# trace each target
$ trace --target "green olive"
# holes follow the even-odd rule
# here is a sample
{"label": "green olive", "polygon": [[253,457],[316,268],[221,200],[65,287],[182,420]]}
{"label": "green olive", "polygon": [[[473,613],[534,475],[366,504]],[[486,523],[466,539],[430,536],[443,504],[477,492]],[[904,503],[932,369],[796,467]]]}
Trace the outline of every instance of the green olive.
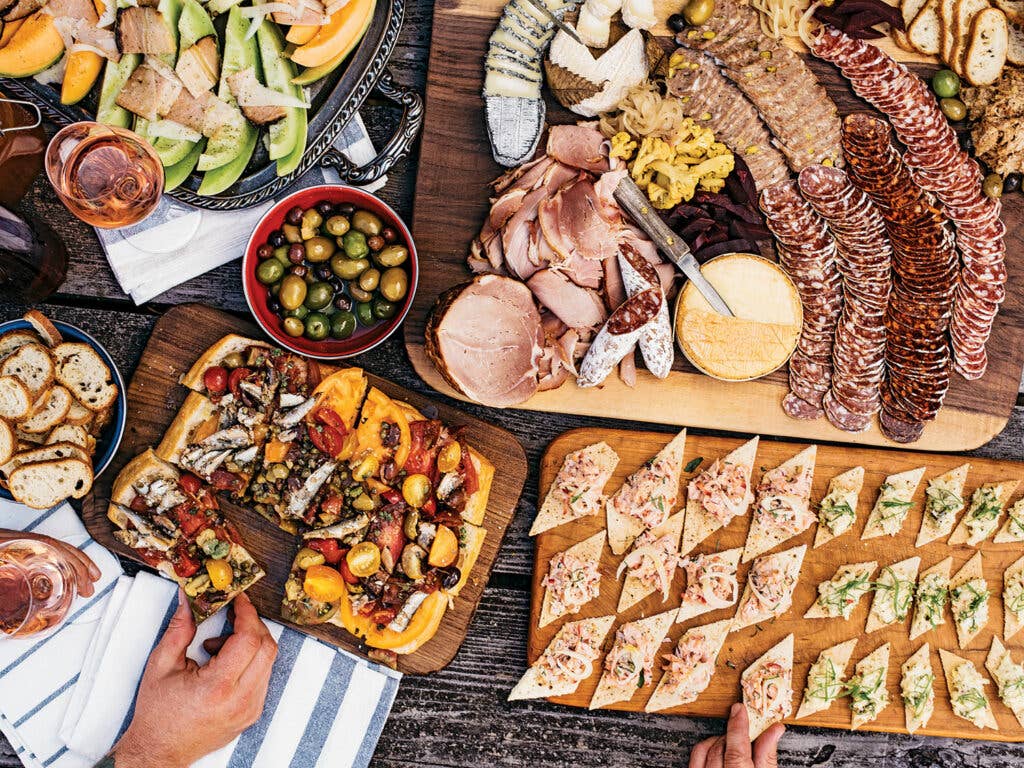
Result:
{"label": "green olive", "polygon": [[333,339],[344,339],[351,336],[355,330],[357,321],[355,316],[352,312],[342,311],[334,315],[331,321],[331,329],[330,334]]}
{"label": "green olive", "polygon": [[291,263],[288,257],[289,246],[282,246],[273,250],[273,258],[280,262],[283,266],[291,266]]}
{"label": "green olive", "polygon": [[983,191],[985,195],[991,198],[997,198],[1001,197],[1003,189],[1003,178],[997,173],[992,173],[985,177],[983,184]]}
{"label": "green olive", "polygon": [[295,275],[288,275],[283,279],[279,297],[282,307],[287,310],[292,310],[304,303],[307,293],[307,286],[305,282],[302,278]]}
{"label": "green olive", "polygon": [[323,340],[329,334],[330,328],[330,321],[324,314],[317,312],[312,312],[305,320],[305,336],[311,340],[316,341]]}
{"label": "green olive", "polygon": [[953,98],[959,95],[961,83],[959,76],[950,69],[940,69],[933,77],[931,82],[934,92],[941,98]]}
{"label": "green olive", "polygon": [[368,255],[370,249],[367,244],[365,235],[362,232],[351,230],[344,235],[342,239],[343,247],[347,256],[352,259],[359,259]]}
{"label": "green olive", "polygon": [[379,270],[371,268],[363,272],[360,276],[358,282],[359,287],[364,291],[371,292],[377,288],[380,280],[381,274]]}
{"label": "green olive", "polygon": [[301,319],[294,317],[286,317],[283,322],[283,327],[286,334],[292,337],[298,337],[302,335],[305,329],[303,321]]}
{"label": "green olive", "polygon": [[408,249],[403,245],[393,244],[385,247],[374,256],[374,260],[381,266],[386,268],[399,266],[407,260],[409,253]]}
{"label": "green olive", "polygon": [[310,208],[303,213],[300,226],[300,232],[303,239],[308,240],[316,236],[319,228],[323,222],[322,215],[314,208]]}
{"label": "green olive", "polygon": [[274,258],[270,258],[259,263],[256,272],[257,278],[262,284],[269,285],[275,283],[283,277],[284,273],[284,267],[281,262]]}
{"label": "green olive", "polygon": [[395,315],[398,308],[397,304],[388,301],[380,297],[373,299],[372,305],[374,316],[380,319],[389,319]]}
{"label": "green olive", "polygon": [[244,366],[244,358],[240,352],[235,352],[225,356],[222,362],[223,366],[230,369],[238,368]]}
{"label": "green olive", "polygon": [[326,224],[326,229],[329,234],[336,237],[342,236],[348,232],[351,226],[349,221],[346,217],[339,215],[334,215],[327,219]]}
{"label": "green olive", "polygon": [[301,232],[298,226],[288,224],[284,224],[282,228],[285,238],[288,243],[300,243],[303,239]]}
{"label": "green olive", "polygon": [[715,9],[715,5],[714,0],[689,0],[682,12],[683,15],[688,24],[692,26],[699,26],[707,22],[713,14]]}
{"label": "green olive", "polygon": [[380,292],[385,299],[391,302],[396,302],[402,300],[406,295],[408,291],[408,276],[406,272],[399,267],[393,267],[384,272],[380,280]]}
{"label": "green olive", "polygon": [[303,320],[307,317],[310,311],[308,307],[304,305],[300,305],[294,309],[285,311],[285,317],[294,317]]}
{"label": "green olive", "polygon": [[358,210],[353,214],[351,222],[352,227],[365,235],[370,236],[379,235],[383,228],[383,224],[380,218],[374,214],[364,210]]}
{"label": "green olive", "polygon": [[950,121],[956,122],[965,119],[967,112],[967,108],[964,102],[955,98],[942,98],[940,101],[940,107],[942,111]]}
{"label": "green olive", "polygon": [[355,260],[349,259],[339,254],[331,259],[331,264],[332,270],[336,276],[346,280],[353,280],[360,276],[370,265],[368,260],[364,258]]}
{"label": "green olive", "polygon": [[334,291],[330,283],[318,281],[309,286],[304,304],[308,309],[318,310],[330,304],[333,299]]}
{"label": "green olive", "polygon": [[367,327],[375,324],[376,320],[374,317],[371,304],[367,302],[363,302],[355,304],[355,314],[360,324]]}
{"label": "green olive", "polygon": [[305,242],[306,259],[313,263],[318,263],[327,261],[334,255],[336,248],[334,241],[328,238],[320,236],[313,236]]}
{"label": "green olive", "polygon": [[282,281],[278,281],[271,285],[270,290],[271,294],[275,296],[275,297],[279,296]]}
{"label": "green olive", "polygon": [[362,290],[357,284],[349,284],[348,289],[349,293],[354,300],[358,302],[370,302],[374,295],[370,292]]}

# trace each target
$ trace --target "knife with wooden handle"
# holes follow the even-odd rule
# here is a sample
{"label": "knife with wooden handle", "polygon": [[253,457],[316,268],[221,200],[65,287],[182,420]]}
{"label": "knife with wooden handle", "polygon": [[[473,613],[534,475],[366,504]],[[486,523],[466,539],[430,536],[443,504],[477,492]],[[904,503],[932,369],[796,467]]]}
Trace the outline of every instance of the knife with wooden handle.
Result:
{"label": "knife with wooden handle", "polygon": [[734,316],[726,302],[714,287],[703,275],[699,264],[684,240],[671,230],[654,211],[649,200],[628,175],[624,175],[613,194],[615,199],[645,233],[652,239],[659,251],[678,267],[716,311],[723,315]]}

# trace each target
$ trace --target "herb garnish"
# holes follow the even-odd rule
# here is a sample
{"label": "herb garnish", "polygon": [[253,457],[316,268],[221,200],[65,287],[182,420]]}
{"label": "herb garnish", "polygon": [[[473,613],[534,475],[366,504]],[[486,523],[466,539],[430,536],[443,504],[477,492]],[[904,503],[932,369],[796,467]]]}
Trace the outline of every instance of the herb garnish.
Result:
{"label": "herb garnish", "polygon": [[699,456],[693,459],[686,464],[683,471],[686,473],[690,473],[694,471],[701,465],[705,457]]}
{"label": "herb garnish", "polygon": [[903,694],[903,699],[906,705],[918,716],[922,713],[925,706],[932,695],[934,676],[932,673],[926,673],[917,677],[910,692]]}

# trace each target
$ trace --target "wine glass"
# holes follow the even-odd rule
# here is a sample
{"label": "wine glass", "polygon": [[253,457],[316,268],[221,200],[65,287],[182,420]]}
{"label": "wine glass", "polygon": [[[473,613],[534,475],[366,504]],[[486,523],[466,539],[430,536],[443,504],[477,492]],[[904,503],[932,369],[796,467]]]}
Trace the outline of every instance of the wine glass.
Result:
{"label": "wine glass", "polygon": [[45,166],[50,181],[58,196],[71,212],[87,223],[99,228],[112,229],[135,224],[146,218],[156,207],[160,200],[164,183],[163,166],[153,147],[138,135],[126,129],[86,121],[67,126],[57,133],[49,144],[45,157]]}
{"label": "wine glass", "polygon": [[48,631],[63,621],[77,593],[75,575],[63,556],[54,548],[43,542],[31,539],[15,539],[0,544],[0,639],[4,636],[19,638]]}

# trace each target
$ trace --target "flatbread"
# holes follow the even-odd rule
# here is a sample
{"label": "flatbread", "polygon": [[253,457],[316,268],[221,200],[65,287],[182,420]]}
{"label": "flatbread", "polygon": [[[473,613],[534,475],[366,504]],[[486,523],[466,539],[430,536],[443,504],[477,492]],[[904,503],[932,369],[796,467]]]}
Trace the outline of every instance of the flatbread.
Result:
{"label": "flatbread", "polygon": [[[547,493],[528,534],[533,536],[579,518],[598,514],[604,505],[605,499],[603,492],[619,461],[619,457],[612,448],[602,441],[567,454]],[[594,480],[581,485],[579,463],[590,464],[594,467]]]}
{"label": "flatbread", "polygon": [[[676,623],[680,623],[718,609],[702,602],[686,600],[686,588],[682,595],[683,599],[676,616]],[[736,571],[743,548],[738,547],[716,553],[712,553],[705,555],[698,555],[698,557],[711,558],[732,570],[732,578],[736,579]],[[680,565],[681,569],[685,567],[685,563]],[[690,584],[687,583],[687,590]]]}
{"label": "flatbread", "polygon": [[156,455],[161,459],[177,466],[183,452],[191,442],[191,437],[198,427],[217,413],[217,407],[207,398],[198,392],[192,391],[186,397],[184,403],[165,433],[163,438],[155,450]]}
{"label": "flatbread", "polygon": [[[971,661],[944,649],[940,648],[939,653],[948,692],[951,701],[953,697],[952,682],[953,676],[958,667],[964,664],[970,665],[973,669],[978,670]],[[985,695],[985,707],[978,712],[974,719],[964,718],[954,712],[953,714],[981,729],[988,728],[999,730],[998,725],[992,712],[990,703]],[[985,684],[989,683],[986,679]]]}
{"label": "flatbread", "polygon": [[[677,644],[677,648],[695,637],[700,636],[704,638],[704,646],[708,652],[709,664],[713,669],[724,642],[730,630],[731,618],[701,626],[691,628],[682,636]],[[668,686],[666,674],[662,674],[659,684],[646,704],[644,711],[649,713],[659,711],[694,701],[696,697],[686,698],[678,685]],[[698,695],[703,691],[696,691]]]}
{"label": "flatbread", "polygon": [[[581,541],[565,550],[563,554],[575,557],[589,563],[599,564],[605,541],[605,532],[602,530],[588,538]],[[547,625],[567,614],[564,610],[556,612],[552,605],[552,594],[549,588],[545,587],[541,613],[538,626],[542,628]],[[557,554],[550,559],[554,560]]]}
{"label": "flatbread", "polygon": [[1009,600],[1006,593],[1006,587],[1012,575],[1024,573],[1024,556],[1013,563],[1005,570],[1003,580],[1004,584],[1003,595],[1004,616],[1003,633],[1003,637],[1004,641],[1009,642],[1024,626],[1024,622],[1018,619],[1015,613],[1009,609]]}
{"label": "flatbread", "polygon": [[[745,669],[741,676],[741,684],[745,682],[761,667],[770,662],[775,662],[790,672],[790,679],[792,679],[794,639],[793,634],[789,634]],[[749,723],[749,737],[752,741],[778,720],[772,720],[751,710],[744,686],[743,697],[744,704],[747,708]],[[792,690],[787,708],[782,719],[789,716],[792,712]]]}
{"label": "flatbread", "polygon": [[[845,671],[857,642],[857,637],[822,650],[812,667],[830,662],[834,671],[835,686],[841,687],[844,679]],[[809,670],[807,685],[804,691],[801,704],[796,715],[797,719],[803,718],[821,711],[828,709],[835,700],[842,692],[837,689],[835,699],[812,697],[810,687],[811,683]]]}
{"label": "flatbread", "polygon": [[[1024,677],[1024,667],[1013,661],[1012,657],[997,635],[993,635],[990,649],[985,662],[985,666],[997,686],[1000,698],[1007,707],[1011,709],[1020,724],[1024,727],[1024,705],[1019,705],[1014,708],[1007,701],[1004,688],[1007,683],[1014,683]],[[1005,672],[1011,672],[1013,677],[1006,676]]]}
{"label": "flatbread", "polygon": [[[686,517],[680,553],[684,555],[688,554],[699,544],[714,532],[722,527],[718,520],[704,510],[699,501],[689,498],[689,492],[686,507]],[[759,437],[754,437],[724,457],[720,463],[743,467],[748,492],[744,507],[745,512],[754,498],[750,488],[752,471],[758,445]]]}
{"label": "flatbread", "polygon": [[[916,586],[917,575],[919,570],[921,557],[915,556],[890,565],[881,571],[876,579],[875,593],[865,629],[865,633],[870,633],[884,627],[904,621],[897,618],[892,621],[887,621],[882,612],[888,608],[886,604],[893,605],[894,601],[901,603],[906,600],[906,609],[909,614]],[[902,593],[894,597],[892,589],[886,589],[884,585],[895,578],[910,583],[909,594]]]}
{"label": "flatbread", "polygon": [[[919,597],[921,587],[929,576],[933,574],[939,575],[943,589],[948,590],[949,579],[952,568],[953,560],[950,555],[919,574],[917,590],[915,592],[915,602],[909,637],[912,641],[922,634],[934,629],[928,622]],[[943,609],[939,612],[940,620],[938,626],[945,623],[946,604],[949,595],[943,605]]]}
{"label": "flatbread", "polygon": [[[984,579],[982,560],[982,553],[979,551],[962,566],[960,570],[950,579],[949,586],[951,607],[953,600],[953,590],[960,585],[978,578]],[[976,636],[984,629],[984,624],[973,631],[962,626],[960,622],[956,621],[956,616],[954,611],[954,622],[956,626],[959,647],[964,650]]]}
{"label": "flatbread", "polygon": [[1008,510],[1007,518],[1002,527],[993,539],[995,544],[1024,542],[1024,497],[1016,501]]}
{"label": "flatbread", "polygon": [[866,523],[861,539],[866,540],[885,535],[896,535],[901,529],[912,507],[912,501],[926,468],[922,467],[888,476],[880,487],[879,495]]}
{"label": "flatbread", "polygon": [[[964,498],[965,486],[970,467],[968,462],[928,481],[925,498],[925,507],[915,547],[919,547],[946,536],[951,532],[958,516],[963,510],[965,503]],[[951,508],[947,515],[939,522],[929,512],[930,505],[934,503],[931,499],[933,493],[948,500]]]}
{"label": "flatbread", "polygon": [[[618,629],[615,643],[618,644],[618,633],[632,626],[649,634],[649,641],[642,650],[646,666],[652,666],[661,644],[673,621],[675,613],[674,609],[647,618],[621,625]],[[623,685],[611,678],[605,669],[590,702],[589,709],[593,710],[618,702],[630,700],[636,693],[638,689],[637,685],[631,682]],[[643,688],[650,684],[651,680],[645,680]]]}
{"label": "flatbread", "polygon": [[[832,582],[839,583],[844,583],[854,578],[860,578],[864,580],[863,586],[849,589],[847,594],[851,598],[855,598],[852,605],[849,609],[850,614],[855,610],[861,599],[871,588],[870,577],[874,572],[877,566],[877,561],[840,565],[830,580],[819,585],[818,591],[819,599],[821,595],[821,587]],[[818,618],[844,618],[830,615],[828,609],[816,598],[803,617],[810,619]]]}
{"label": "flatbread", "polygon": [[[901,666],[901,694],[904,698],[905,723],[908,734],[913,734],[919,729],[926,726],[933,712],[934,696],[934,672],[931,665],[930,654],[930,645],[926,642],[910,657]],[[909,681],[908,673],[918,665],[922,665],[927,668],[932,677],[930,688],[930,694],[922,711],[918,715],[906,703],[906,686]]]}
{"label": "flatbread", "polygon": [[[669,514],[679,499],[679,483],[682,470],[686,436],[685,428],[665,446],[651,461],[647,462],[627,478],[622,487],[611,496],[605,504],[609,546],[615,555],[622,555],[646,526],[625,508],[627,504],[632,509],[641,508],[654,500],[662,500],[656,504],[665,515]],[[664,472],[658,472],[654,467],[661,467]]]}
{"label": "flatbread", "polygon": [[[978,488],[973,494],[970,506],[949,538],[949,545],[967,544],[971,546],[976,546],[998,529],[1000,521],[1011,496],[1018,486],[1018,480],[1005,480],[995,483],[986,483]],[[975,510],[986,507],[991,509],[991,505],[983,504],[984,495],[987,491],[995,496],[998,512],[995,517],[984,521],[985,525],[978,527],[973,534],[967,524],[972,517]]]}
{"label": "flatbread", "polygon": [[224,359],[230,354],[243,352],[250,347],[262,347],[268,349],[272,348],[269,343],[236,334],[227,334],[208,348],[193,365],[186,374],[181,377],[180,383],[196,392],[205,392],[205,387],[203,381],[203,377],[207,369],[223,364]]}
{"label": "flatbread", "polygon": [[594,660],[599,658],[601,647],[615,620],[615,616],[609,615],[604,617],[590,618],[568,622],[561,627],[541,656],[525,673],[507,697],[509,701],[550,697],[574,693],[581,683],[568,680],[561,684],[545,682],[538,668],[541,660],[564,635],[572,631],[576,626],[587,625],[592,629],[594,636],[600,638],[593,650]]}
{"label": "flatbread", "polygon": [[[758,558],[748,573],[748,578],[734,620],[733,631],[762,622],[785,613],[791,606],[793,593],[799,581],[799,575],[807,545],[801,545],[791,549]],[[788,593],[774,609],[762,606],[760,611],[755,609],[755,599],[750,580],[750,574],[763,567],[768,568],[775,567],[786,575],[792,583]],[[750,604],[749,613],[747,607],[748,603]]]}
{"label": "flatbread", "polygon": [[[774,497],[757,495],[752,523],[749,529],[741,562],[748,562],[805,530],[814,521],[811,515],[807,515],[807,525],[799,531],[793,532],[774,524],[770,514],[761,514],[759,508],[766,500]],[[774,469],[766,472],[765,476],[773,473],[792,472],[813,480],[816,452],[816,446],[811,445]],[[808,490],[806,498],[792,499],[798,513],[809,510],[811,481],[807,481]]]}
{"label": "flatbread", "polygon": [[[860,492],[863,486],[865,468],[858,466],[837,475],[830,480],[826,494],[822,501],[830,500],[836,504],[847,504],[853,512],[853,517],[846,526],[838,535],[842,535],[851,529],[856,520]],[[837,537],[825,522],[823,505],[819,502],[819,518],[813,548],[820,547]]]}
{"label": "flatbread", "polygon": [[[886,687],[890,653],[890,643],[884,643],[862,659],[855,667],[854,677],[863,677],[879,669],[885,670],[883,674],[883,688]],[[855,730],[861,726],[876,719],[879,714],[891,703],[887,693],[885,700],[874,715],[852,713],[851,730]]]}
{"label": "flatbread", "polygon": [[[617,608],[617,613],[622,613],[659,590],[656,586],[650,586],[632,573],[628,568]],[[671,581],[676,569],[674,560],[678,553],[678,548],[684,522],[685,512],[680,511],[670,517],[661,525],[648,532],[654,541],[668,535],[674,542],[673,559],[672,566],[668,571],[668,587],[671,588]],[[641,539],[637,539],[634,543],[634,550],[636,544]],[[668,600],[666,595],[661,602]]]}

